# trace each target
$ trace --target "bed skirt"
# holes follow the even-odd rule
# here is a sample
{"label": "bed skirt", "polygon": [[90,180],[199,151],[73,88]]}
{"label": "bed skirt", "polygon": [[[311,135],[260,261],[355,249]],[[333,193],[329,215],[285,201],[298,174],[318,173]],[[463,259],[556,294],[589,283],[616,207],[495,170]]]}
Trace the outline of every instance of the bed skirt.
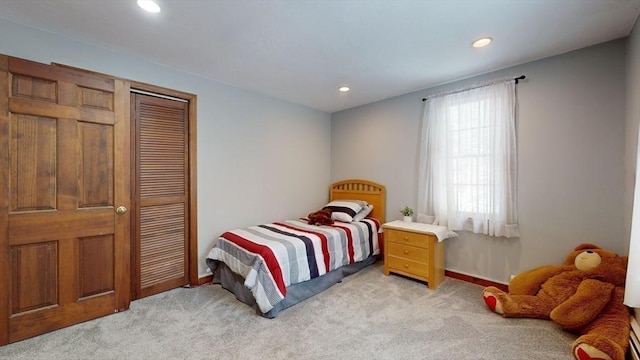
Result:
{"label": "bed skirt", "polygon": [[265,313],[261,312],[251,291],[244,286],[244,278],[230,270],[225,264],[215,260],[207,259],[207,264],[213,274],[213,284],[219,284],[225,289],[233,293],[237,299],[255,309],[256,313],[266,318],[275,318],[281,311],[315,295],[329,288],[339,282],[344,278],[357,272],[376,262],[378,255],[368,257],[364,260],[338,268],[323,275],[304,282],[292,285],[287,288],[287,293],[283,300],[279,302],[269,311]]}

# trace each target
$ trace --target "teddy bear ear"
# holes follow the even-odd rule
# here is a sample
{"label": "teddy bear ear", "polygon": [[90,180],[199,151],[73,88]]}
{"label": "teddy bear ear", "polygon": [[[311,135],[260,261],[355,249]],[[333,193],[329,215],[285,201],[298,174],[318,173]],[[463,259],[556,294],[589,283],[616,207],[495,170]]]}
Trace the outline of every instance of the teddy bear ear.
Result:
{"label": "teddy bear ear", "polygon": [[578,245],[574,250],[576,251],[588,249],[602,249],[598,246],[590,243],[585,243]]}

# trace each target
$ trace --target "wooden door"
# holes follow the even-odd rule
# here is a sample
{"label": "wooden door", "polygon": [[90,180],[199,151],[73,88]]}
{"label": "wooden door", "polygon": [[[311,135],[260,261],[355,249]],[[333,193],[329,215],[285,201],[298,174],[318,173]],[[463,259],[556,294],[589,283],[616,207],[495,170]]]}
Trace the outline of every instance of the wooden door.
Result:
{"label": "wooden door", "polygon": [[189,106],[188,102],[140,94],[131,93],[131,109],[134,139],[134,205],[135,213],[133,219],[133,258],[134,270],[132,282],[132,292],[134,299],[147,296],[181,286],[189,283],[190,208],[189,179]]}
{"label": "wooden door", "polygon": [[116,214],[117,207],[130,207],[130,166],[128,87],[121,81],[92,73],[51,65],[46,65],[0,55],[0,290],[0,345],[16,341],[128,308],[130,299],[129,213]]}

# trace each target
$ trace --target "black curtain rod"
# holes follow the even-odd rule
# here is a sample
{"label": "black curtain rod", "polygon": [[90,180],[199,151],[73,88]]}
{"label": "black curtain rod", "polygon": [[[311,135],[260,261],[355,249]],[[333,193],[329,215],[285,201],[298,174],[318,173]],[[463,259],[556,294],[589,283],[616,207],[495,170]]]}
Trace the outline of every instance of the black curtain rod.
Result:
{"label": "black curtain rod", "polygon": [[[518,84],[519,82],[519,80],[523,80],[527,77],[524,75],[522,75],[513,79],[515,82],[515,84]],[[429,98],[422,98],[422,100],[423,102],[427,100]],[[459,91],[455,91],[453,92],[457,92]]]}
{"label": "black curtain rod", "polygon": [[521,75],[521,76],[514,78],[515,82],[515,84],[518,84],[519,82],[519,80],[523,80],[527,77],[525,75]]}

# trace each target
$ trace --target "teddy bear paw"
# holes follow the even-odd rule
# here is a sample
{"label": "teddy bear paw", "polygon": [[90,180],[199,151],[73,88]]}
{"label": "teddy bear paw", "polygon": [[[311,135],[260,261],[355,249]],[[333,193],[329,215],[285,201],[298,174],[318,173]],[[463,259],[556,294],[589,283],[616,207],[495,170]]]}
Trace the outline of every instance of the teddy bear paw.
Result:
{"label": "teddy bear paw", "polygon": [[613,360],[610,356],[596,348],[586,343],[582,343],[575,347],[574,353],[574,357],[578,360]]}
{"label": "teddy bear paw", "polygon": [[483,295],[484,301],[487,306],[493,311],[497,313],[502,315],[503,313],[502,305],[496,295],[490,292],[484,290]]}

